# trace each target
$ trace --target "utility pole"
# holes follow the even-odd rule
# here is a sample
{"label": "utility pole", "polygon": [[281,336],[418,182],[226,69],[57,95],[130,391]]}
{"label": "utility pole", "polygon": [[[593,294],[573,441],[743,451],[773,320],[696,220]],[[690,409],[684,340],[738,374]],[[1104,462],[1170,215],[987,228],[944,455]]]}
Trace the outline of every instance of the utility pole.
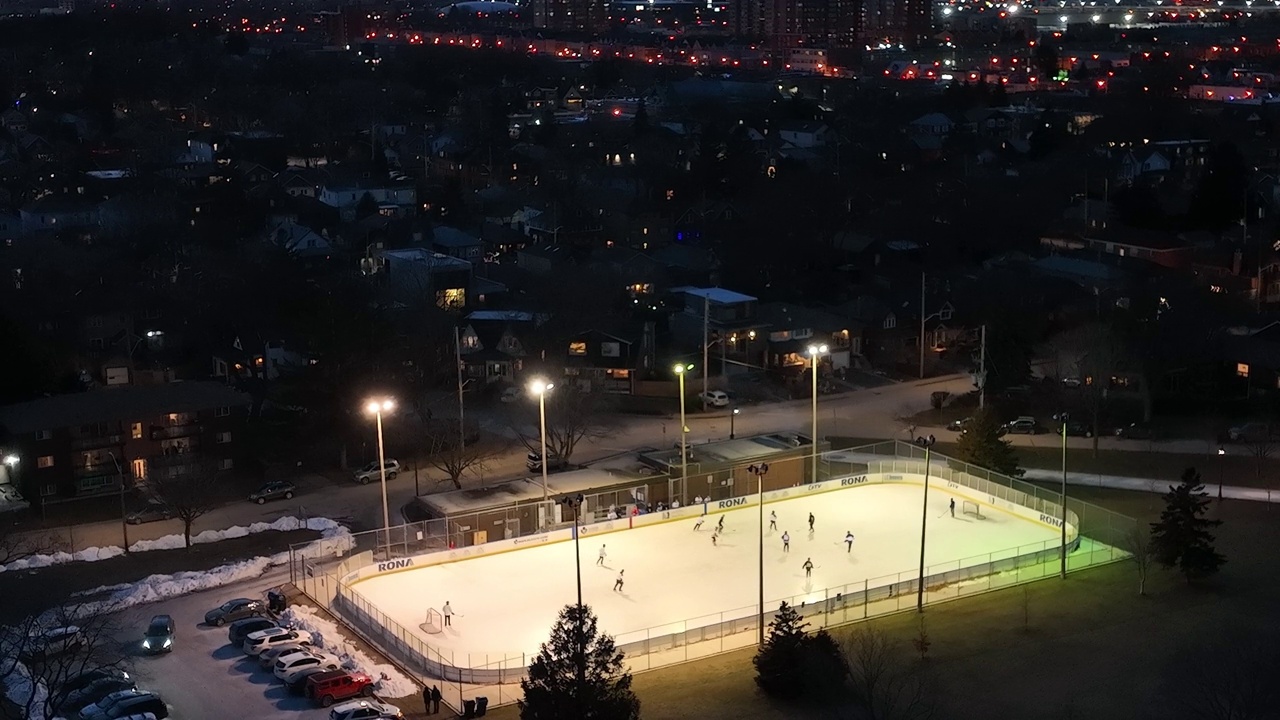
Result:
{"label": "utility pole", "polygon": [[924,366],[925,360],[925,333],[926,311],[925,307],[926,297],[926,275],[923,271],[921,274],[920,297],[920,319],[919,342],[919,376],[922,380],[925,375],[925,370]]}
{"label": "utility pole", "polygon": [[705,413],[707,408],[707,404],[709,373],[709,344],[708,340],[709,318],[709,288],[704,295],[704,307],[703,328],[702,347],[703,351],[702,378],[702,408]]}
{"label": "utility pole", "polygon": [[[457,388],[459,408],[459,449],[465,447],[464,403],[463,398],[464,390],[463,363],[460,352],[460,331],[455,324],[455,350],[457,365]],[[546,463],[545,454],[542,462]]]}
{"label": "utility pole", "polygon": [[980,354],[979,381],[979,410],[985,407],[986,365],[986,332],[987,328],[984,323],[981,327]]}

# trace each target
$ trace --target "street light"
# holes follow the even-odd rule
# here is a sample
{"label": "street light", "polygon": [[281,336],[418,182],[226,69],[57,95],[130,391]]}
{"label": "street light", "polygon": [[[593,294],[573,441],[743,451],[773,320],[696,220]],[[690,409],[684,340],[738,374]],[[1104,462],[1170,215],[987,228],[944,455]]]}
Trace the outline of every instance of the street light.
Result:
{"label": "street light", "polygon": [[925,470],[921,530],[921,543],[917,595],[917,607],[918,613],[923,613],[923,596],[925,577],[924,572],[925,566],[926,532],[928,509],[928,494],[930,474],[931,448],[935,442],[935,438],[932,434],[927,437],[917,437],[914,444],[924,448],[925,452]]}
{"label": "street light", "polygon": [[812,459],[812,473],[811,482],[818,482],[818,419],[817,410],[819,357],[823,354],[827,353],[829,349],[826,344],[820,345],[809,345],[808,350],[812,380],[812,447],[811,451]]}
{"label": "street light", "polygon": [[758,487],[759,529],[759,614],[758,622],[759,642],[763,646],[765,629],[764,622],[764,563],[763,538],[764,534],[763,523],[763,478],[769,469],[768,463],[762,463],[757,466],[753,464],[747,468],[749,473],[756,476]]}
{"label": "street light", "polygon": [[[125,490],[125,481],[121,464],[112,451],[108,451],[107,453],[115,465],[120,480],[119,499],[122,526],[123,546],[125,553],[129,553],[128,525],[126,513]],[[8,464],[8,458],[6,458],[6,464]]]}
{"label": "street light", "polygon": [[735,422],[736,416],[740,413],[740,409],[736,407],[731,409],[731,414],[730,418],[731,422],[731,426],[730,439],[735,439]]}
{"label": "street light", "polygon": [[749,371],[751,367],[751,355],[750,351],[751,343],[756,337],[756,330],[752,330],[747,333],[746,350],[746,361]]}
{"label": "street light", "polygon": [[[537,396],[539,403],[540,431],[541,439],[541,472],[544,504],[549,499],[548,484],[548,469],[549,459],[547,453],[547,443],[545,401],[546,393],[554,388],[554,384],[541,379],[535,379],[529,384],[529,389],[532,394]],[[544,512],[548,511],[544,505]]]}
{"label": "street light", "polygon": [[693,364],[680,363],[674,366],[673,370],[678,377],[679,385],[680,417],[681,486],[681,502],[687,502],[687,498],[683,495],[687,492],[687,435],[685,393],[685,374],[694,368]]}
{"label": "street light", "polygon": [[3,460],[4,464],[10,468],[17,466],[19,462],[19,456],[15,454],[7,454]]}
{"label": "street light", "polygon": [[378,458],[384,520],[384,531],[388,553],[390,549],[390,533],[389,512],[386,483],[386,469],[382,420],[383,414],[394,409],[395,401],[389,397],[381,399],[370,399],[365,406],[366,411],[375,416],[376,422],[378,449]]}
{"label": "street light", "polygon": [[1060,413],[1053,418],[1060,422],[1061,444],[1061,463],[1062,469],[1061,492],[1060,564],[1060,577],[1065,580],[1067,571],[1066,556],[1066,521],[1067,481],[1067,445],[1069,413]]}
{"label": "street light", "polygon": [[[1223,499],[1223,491],[1224,473],[1222,469],[1222,463],[1219,463],[1219,467],[1218,472],[1219,476],[1218,491],[1218,500],[1220,503]],[[1217,451],[1219,457],[1227,455],[1224,447],[1220,446]]]}
{"label": "street light", "polygon": [[581,522],[580,524],[581,508],[585,500],[583,493],[579,493],[574,496],[564,498],[562,502],[574,510],[574,534],[575,558],[577,589],[577,603],[580,608],[582,605],[582,594],[581,573],[579,539]]}

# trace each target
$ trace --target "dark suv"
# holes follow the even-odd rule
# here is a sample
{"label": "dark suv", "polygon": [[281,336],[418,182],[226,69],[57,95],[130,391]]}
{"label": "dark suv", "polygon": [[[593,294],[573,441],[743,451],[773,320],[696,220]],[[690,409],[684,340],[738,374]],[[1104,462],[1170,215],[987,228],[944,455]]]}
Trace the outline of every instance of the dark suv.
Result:
{"label": "dark suv", "polygon": [[157,615],[152,618],[144,635],[143,648],[146,652],[153,654],[165,652],[171,652],[175,634],[173,619],[168,615]]}
{"label": "dark suv", "polygon": [[1010,422],[1005,425],[1007,432],[1011,434],[1027,434],[1034,435],[1039,433],[1040,428],[1035,419],[1029,416],[1021,416]]}
{"label": "dark suv", "polygon": [[235,621],[228,629],[228,640],[235,648],[240,648],[249,634],[279,626],[278,623],[269,618],[261,617],[256,617]]}
{"label": "dark suv", "polygon": [[226,602],[219,607],[207,612],[204,619],[207,625],[220,626],[230,622],[246,618],[263,616],[267,613],[260,600],[245,598],[238,598]]}

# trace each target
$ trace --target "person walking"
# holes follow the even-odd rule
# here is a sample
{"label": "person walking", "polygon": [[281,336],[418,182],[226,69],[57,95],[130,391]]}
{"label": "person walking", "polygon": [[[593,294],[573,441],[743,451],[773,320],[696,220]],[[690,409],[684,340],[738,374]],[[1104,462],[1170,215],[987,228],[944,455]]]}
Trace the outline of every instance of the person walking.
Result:
{"label": "person walking", "polygon": [[622,590],[624,583],[624,574],[625,570],[620,570],[619,574],[617,577],[613,590],[619,592]]}
{"label": "person walking", "polygon": [[433,685],[431,689],[432,710],[430,711],[434,714],[440,712],[440,703],[442,699],[442,694],[437,685]]}
{"label": "person walking", "polygon": [[814,531],[815,517],[811,512],[808,517],[809,530],[811,533]]}
{"label": "person walking", "polygon": [[855,538],[851,531],[847,531],[844,541],[846,542],[847,546],[847,553],[851,553],[851,548]]}
{"label": "person walking", "polygon": [[605,545],[602,544],[598,554],[598,558],[597,565],[602,566],[604,562],[607,555]]}
{"label": "person walking", "polygon": [[424,685],[422,691],[423,701],[424,699],[425,712],[429,714],[432,713],[432,688]]}
{"label": "person walking", "polygon": [[807,558],[805,562],[802,567],[804,568],[806,574],[806,578],[811,577],[812,570],[814,566],[810,559]]}
{"label": "person walking", "polygon": [[784,531],[782,536],[783,548],[784,552],[789,552],[789,544],[790,538],[788,532]]}
{"label": "person walking", "polygon": [[954,518],[955,516],[955,508],[956,504],[954,498],[950,498],[949,507],[951,517]]}
{"label": "person walking", "polygon": [[447,600],[442,609],[442,613],[445,627],[451,627],[451,620],[454,613],[449,602]]}
{"label": "person walking", "polygon": [[776,520],[776,511],[771,510],[770,515],[769,529],[773,531],[777,531]]}

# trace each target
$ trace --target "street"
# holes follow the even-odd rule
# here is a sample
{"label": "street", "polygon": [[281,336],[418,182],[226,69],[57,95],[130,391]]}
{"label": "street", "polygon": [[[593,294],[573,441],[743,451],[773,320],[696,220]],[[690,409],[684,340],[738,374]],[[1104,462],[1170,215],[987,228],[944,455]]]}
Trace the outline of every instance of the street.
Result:
{"label": "street", "polygon": [[[819,435],[879,439],[906,439],[905,425],[895,418],[929,409],[930,393],[943,390],[957,395],[973,388],[966,374],[895,384],[818,398]],[[284,515],[329,517],[347,522],[356,530],[381,526],[381,492],[376,482],[363,486],[349,480],[334,480],[318,474],[305,474],[293,480],[300,490],[294,499],[258,505],[246,501],[223,506],[197,519],[193,532],[274,520]],[[642,448],[666,448],[679,440],[679,417],[622,415],[608,437],[581,442],[571,461],[582,466]],[[733,421],[733,432],[740,437],[778,431],[811,431],[811,401],[803,400],[744,406]],[[526,450],[503,421],[482,409],[468,412],[497,443],[505,437],[511,445],[488,463],[481,474],[463,479],[466,486],[475,487],[529,475],[524,465]],[[122,544],[122,530],[119,521],[104,521],[50,531],[64,547],[72,543],[76,549]],[[1203,454],[1212,443],[1199,440],[1135,441],[1105,437],[1099,439],[1101,449]],[[730,432],[730,414],[725,411],[687,415],[690,444],[728,439]],[[400,520],[399,509],[415,497],[414,465],[408,462],[398,477],[386,485],[393,524]],[[170,520],[128,527],[130,542],[182,532],[181,522]],[[424,494],[453,489],[433,468],[417,467],[418,487]],[[1007,435],[1014,446],[1059,447],[1061,440],[1050,432],[1037,435]],[[933,434],[944,441],[958,436],[944,427],[917,426],[916,435]],[[1069,448],[1092,448],[1091,438],[1068,438]]]}

